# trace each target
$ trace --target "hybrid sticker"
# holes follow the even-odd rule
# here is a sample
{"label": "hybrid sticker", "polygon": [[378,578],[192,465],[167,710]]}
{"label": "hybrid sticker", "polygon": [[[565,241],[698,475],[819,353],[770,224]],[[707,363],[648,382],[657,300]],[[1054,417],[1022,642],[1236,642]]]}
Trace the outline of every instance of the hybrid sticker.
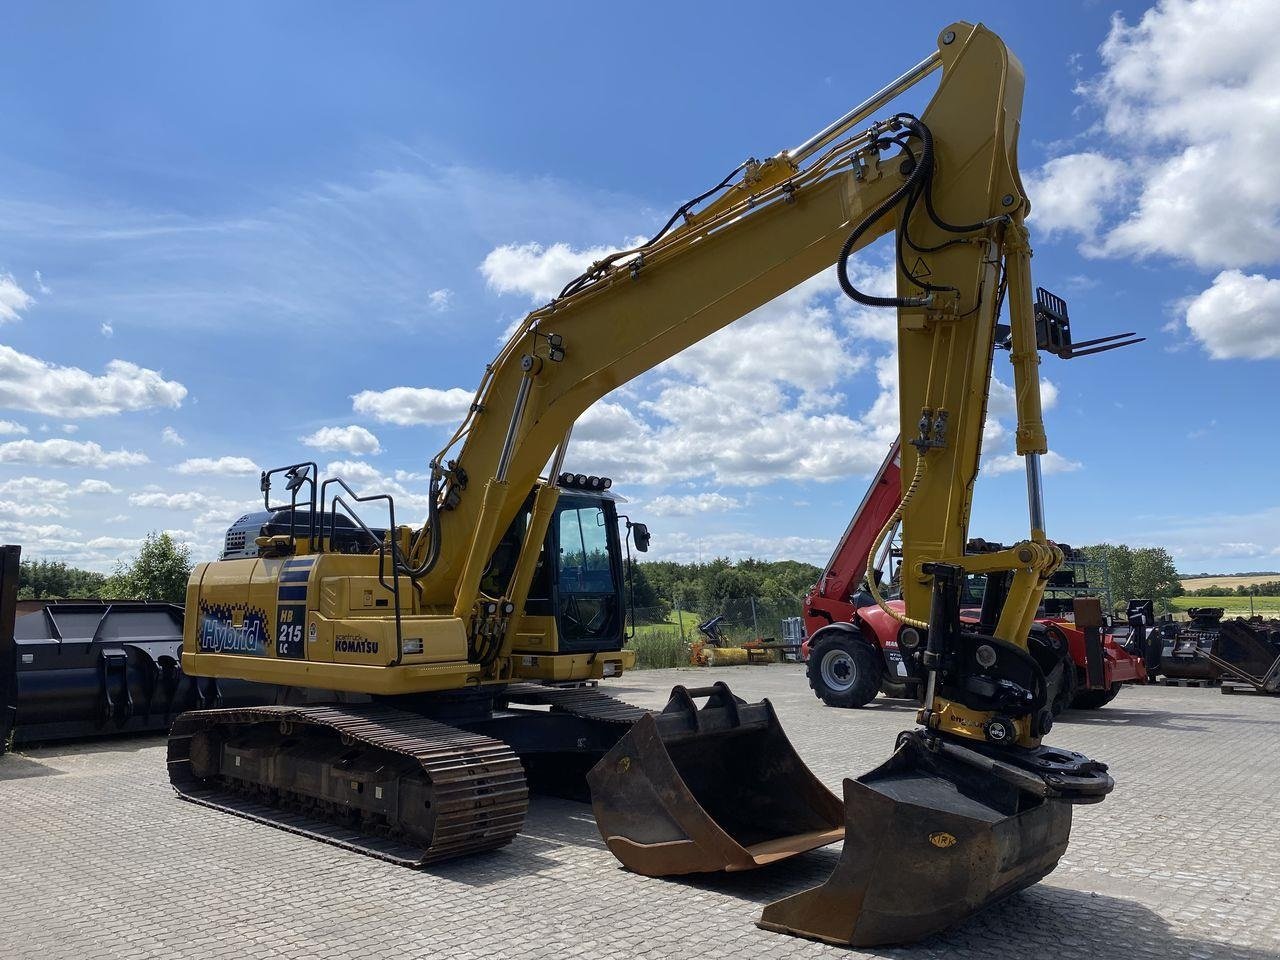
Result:
{"label": "hybrid sticker", "polygon": [[[208,604],[202,601],[200,605],[200,626],[197,641],[198,652],[209,653],[261,656],[267,654],[267,617],[263,609],[249,607],[245,604]],[[239,625],[234,625],[235,614],[243,610],[243,619]]]}
{"label": "hybrid sticker", "polygon": [[278,605],[278,618],[276,642],[276,654],[278,658],[305,659],[305,647],[303,639],[303,626],[306,616],[306,604]]}

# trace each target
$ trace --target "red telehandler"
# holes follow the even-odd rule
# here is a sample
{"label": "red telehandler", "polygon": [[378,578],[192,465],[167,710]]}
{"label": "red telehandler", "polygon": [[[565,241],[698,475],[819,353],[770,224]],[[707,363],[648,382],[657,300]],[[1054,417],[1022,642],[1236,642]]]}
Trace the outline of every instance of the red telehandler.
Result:
{"label": "red telehandler", "polygon": [[[902,497],[900,439],[894,443],[817,582],[804,598],[803,610],[806,638],[802,648],[811,688],[828,706],[863,707],[880,692],[892,698],[919,698],[923,674],[916,665],[910,643],[918,634],[904,633],[899,622],[877,604],[866,587],[871,550],[896,513]],[[1095,597],[1075,597],[1073,619],[1058,616],[1038,618],[1032,628],[1030,650],[1046,675],[1055,715],[1068,707],[1096,709],[1111,701],[1125,682],[1146,682],[1147,674],[1141,655],[1146,629],[1151,626],[1140,613],[1130,620],[1130,637],[1123,646],[1113,635]],[[1006,574],[972,577],[965,597],[966,619],[983,624],[999,608],[1008,589]],[[872,568],[877,579],[889,560],[893,536],[888,535]],[[1002,547],[982,540],[971,540],[967,553],[984,553]],[[901,611],[901,600],[889,600],[886,605]]]}

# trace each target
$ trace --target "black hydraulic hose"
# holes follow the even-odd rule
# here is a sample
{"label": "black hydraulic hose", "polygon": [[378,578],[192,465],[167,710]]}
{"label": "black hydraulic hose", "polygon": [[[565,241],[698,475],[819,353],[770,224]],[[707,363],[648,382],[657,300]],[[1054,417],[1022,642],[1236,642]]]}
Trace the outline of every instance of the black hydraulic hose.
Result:
{"label": "black hydraulic hose", "polygon": [[[848,276],[848,259],[861,237],[878,221],[919,188],[929,174],[932,164],[932,138],[922,139],[922,151],[906,181],[859,223],[855,227],[846,239],[837,258],[837,276],[843,292],[856,302],[867,306],[900,308],[926,306],[929,302],[927,297],[880,297],[864,293],[855,287]],[[893,119],[901,121],[910,129],[912,123],[924,128],[917,119],[907,114],[899,114]]]}
{"label": "black hydraulic hose", "polygon": [[434,567],[439,559],[441,543],[441,533],[439,515],[440,472],[438,466],[432,465],[432,476],[429,487],[428,523],[431,539],[426,557],[418,567],[409,567],[399,554],[399,548],[393,535],[392,543],[393,559],[400,572],[414,581],[427,575]]}
{"label": "black hydraulic hose", "polygon": [[953,287],[930,284],[912,275],[905,262],[903,250],[904,244],[918,253],[932,253],[964,241],[961,237],[923,248],[911,240],[908,228],[910,218],[922,193],[928,217],[937,227],[950,233],[969,234],[985,229],[989,222],[961,225],[948,223],[937,214],[932,198],[932,184],[934,172],[934,138],[928,126],[911,114],[898,114],[894,118],[908,133],[920,140],[920,151],[918,157],[903,135],[878,140],[873,146],[882,149],[891,143],[899,146],[912,166],[907,181],[858,224],[846,240],[837,259],[837,274],[842,290],[854,301],[868,306],[901,308],[927,306],[929,297],[876,297],[858,290],[849,279],[847,262],[855,246],[868,229],[899,203],[905,203],[895,242],[895,255],[901,273],[924,292],[953,291]]}
{"label": "black hydraulic hose", "polygon": [[[728,187],[734,178],[747,167],[745,161],[729,173],[716,185],[678,207],[661,229],[642,245],[634,249],[642,251],[650,247],[664,236],[680,218],[685,215],[694,207]],[[596,263],[587,271],[567,283],[560,293],[557,299],[572,295],[602,275],[605,270],[620,258],[635,251],[621,251],[610,255]]]}

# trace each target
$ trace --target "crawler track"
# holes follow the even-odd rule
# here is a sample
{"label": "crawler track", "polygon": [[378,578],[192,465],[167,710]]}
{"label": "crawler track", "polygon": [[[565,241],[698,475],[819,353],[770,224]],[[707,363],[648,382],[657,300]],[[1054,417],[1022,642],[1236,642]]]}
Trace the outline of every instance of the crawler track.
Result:
{"label": "crawler track", "polygon": [[402,865],[420,866],[504,846],[521,830],[528,805],[528,790],[520,760],[506,744],[401,710],[372,704],[345,706],[274,706],[188,712],[178,717],[169,738],[168,761],[171,783],[184,799]]}

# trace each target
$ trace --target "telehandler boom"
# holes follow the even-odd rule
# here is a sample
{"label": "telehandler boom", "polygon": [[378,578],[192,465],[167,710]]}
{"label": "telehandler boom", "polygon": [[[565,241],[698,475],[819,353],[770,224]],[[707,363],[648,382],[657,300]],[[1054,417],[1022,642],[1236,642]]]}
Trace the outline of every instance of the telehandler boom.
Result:
{"label": "telehandler boom", "polygon": [[[1027,651],[1027,635],[1046,581],[1063,557],[1045,533],[1039,463],[1047,448],[1040,408],[1025,196],[1016,161],[1024,73],[998,36],[962,21],[941,31],[936,53],[795,149],[744,163],[712,189],[683,205],[650,241],[597,262],[550,303],[528,315],[486,370],[466,419],[432,463],[428,519],[418,529],[398,525],[390,496],[359,496],[338,478],[319,481],[313,464],[285,468],[292,505],[306,504],[306,528],[260,540],[260,557],[200,565],[189,584],[183,666],[192,675],[245,678],[279,686],[279,706],[190,712],[177,720],[170,740],[170,778],[185,798],[396,861],[418,865],[506,844],[522,825],[529,787],[574,794],[586,783],[606,845],[628,868],[650,875],[749,869],[845,838],[843,857],[826,885],[765,907],[761,926],[836,943],[911,942],[1052,871],[1068,842],[1071,804],[1099,801],[1113,786],[1103,764],[1040,744],[1052,723],[1043,676]],[[620,628],[618,539],[608,512],[589,498],[565,507],[568,485],[590,495],[593,478],[561,474],[574,420],[611,391],[833,264],[850,298],[897,311],[903,482],[903,611],[892,610],[903,646],[919,647],[927,675],[923,709],[887,764],[845,785],[843,805],[798,759],[768,702],[744,704],[723,685],[673,692],[666,710],[649,714],[596,691],[545,684],[616,676],[634,664]],[[1026,458],[1030,519],[1027,539],[997,553],[965,556],[972,485],[976,477],[998,317],[1007,296],[1018,417],[1017,452]],[[986,634],[960,623],[958,593],[965,571],[1010,571],[1008,597]],[[885,234],[894,234],[899,294],[870,297],[849,281],[847,258]],[[376,553],[338,553],[331,547],[337,516],[376,500],[391,516]],[[881,113],[894,97],[939,69],[939,86],[923,115]]]}

